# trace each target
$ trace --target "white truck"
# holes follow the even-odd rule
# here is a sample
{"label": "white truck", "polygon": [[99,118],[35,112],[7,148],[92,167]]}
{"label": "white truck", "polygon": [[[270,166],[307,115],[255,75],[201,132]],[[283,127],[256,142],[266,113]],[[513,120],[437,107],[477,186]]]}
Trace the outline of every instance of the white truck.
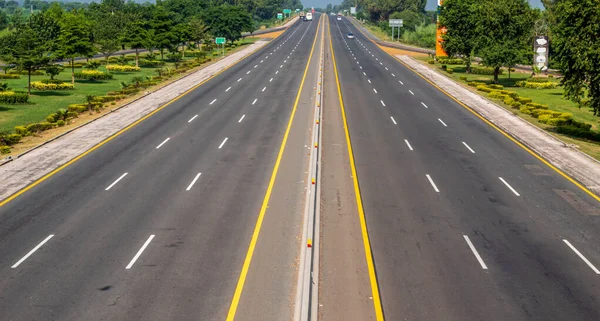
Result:
{"label": "white truck", "polygon": [[313,14],[311,12],[307,12],[305,18],[306,21],[312,21],[313,19]]}

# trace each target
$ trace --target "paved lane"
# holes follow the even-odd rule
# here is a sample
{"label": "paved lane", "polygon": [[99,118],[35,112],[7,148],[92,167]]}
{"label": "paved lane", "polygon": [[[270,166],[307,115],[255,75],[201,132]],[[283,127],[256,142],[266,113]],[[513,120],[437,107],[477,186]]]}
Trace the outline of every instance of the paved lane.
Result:
{"label": "paved lane", "polygon": [[[4,206],[0,210],[0,309],[3,320],[218,320],[226,317],[265,191],[292,108],[292,98],[298,91],[317,27],[315,23],[296,23],[276,40],[143,122]],[[54,235],[16,267],[10,268],[49,235]],[[285,293],[272,293],[271,300],[287,304]],[[266,235],[279,232],[267,224],[262,228]],[[283,273],[271,276],[276,279],[288,276]],[[282,285],[277,291],[292,291]],[[291,284],[296,280],[280,280]],[[268,259],[262,255],[255,260]]]}
{"label": "paved lane", "polygon": [[[598,320],[600,312],[597,304],[599,275],[582,257],[595,267],[600,264],[598,203],[468,111],[407,69],[368,40],[345,19],[332,21],[330,28],[353,148],[385,317],[389,320]],[[352,30],[357,39],[348,39],[344,36]]]}

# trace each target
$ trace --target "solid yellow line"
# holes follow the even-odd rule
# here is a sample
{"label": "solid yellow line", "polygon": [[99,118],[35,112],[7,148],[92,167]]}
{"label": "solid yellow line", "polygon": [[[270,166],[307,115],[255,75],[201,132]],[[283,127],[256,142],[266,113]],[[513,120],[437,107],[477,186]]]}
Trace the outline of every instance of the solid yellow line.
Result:
{"label": "solid yellow line", "polygon": [[329,27],[330,48],[332,53],[331,55],[333,63],[335,78],[337,85],[337,89],[347,145],[348,152],[354,187],[362,235],[371,288],[376,318],[377,321],[384,321],[384,316],[379,293],[377,277],[375,272],[373,259],[363,206],[357,175],[351,142],[345,110],[341,90],[335,57],[334,50],[332,45],[331,32]]}
{"label": "solid yellow line", "polygon": [[38,179],[34,182],[13,194],[4,200],[0,202],[0,207],[1,207],[39,184],[62,170],[68,166],[74,163],[115,138],[158,112],[178,100],[182,97],[214,78],[220,74],[231,68],[252,55],[264,46],[249,53],[233,64],[220,71],[186,91],[150,113],[109,137],[99,143],[83,153],[72,159],[66,163],[47,174]]}
{"label": "solid yellow line", "polygon": [[357,28],[365,37],[376,45],[384,52],[389,55],[400,63],[443,93],[463,107],[509,139],[510,140],[533,156],[553,170],[576,186],[596,200],[600,202],[600,197],[564,172],[553,165],[541,156],[526,146],[509,134],[485,118],[470,107],[461,102],[446,91],[428,79],[423,76],[405,63],[393,55],[389,53],[380,45],[365,35],[360,28]]}
{"label": "solid yellow line", "polygon": [[279,151],[266,192],[263,201],[246,255],[229,310],[226,321],[233,321],[235,317],[239,302],[247,276],[248,272],[264,218],[272,192],[280,164],[297,108],[302,90],[312,57],[318,34],[322,18],[320,19],[317,28],[308,60],[294,104],[283,138]]}

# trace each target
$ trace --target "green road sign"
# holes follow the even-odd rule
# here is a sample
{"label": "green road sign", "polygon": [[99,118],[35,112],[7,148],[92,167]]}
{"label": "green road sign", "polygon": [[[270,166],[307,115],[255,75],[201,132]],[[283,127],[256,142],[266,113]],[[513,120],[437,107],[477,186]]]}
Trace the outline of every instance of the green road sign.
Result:
{"label": "green road sign", "polygon": [[300,9],[295,9],[296,12],[300,12]]}
{"label": "green road sign", "polygon": [[226,42],[226,41],[225,37],[216,37],[215,39],[215,43],[218,44],[225,44]]}
{"label": "green road sign", "polygon": [[282,18],[283,20],[283,14],[281,13],[277,13],[277,19],[281,20]]}
{"label": "green road sign", "polygon": [[291,13],[291,9],[284,9],[283,12],[285,14],[290,14]]}

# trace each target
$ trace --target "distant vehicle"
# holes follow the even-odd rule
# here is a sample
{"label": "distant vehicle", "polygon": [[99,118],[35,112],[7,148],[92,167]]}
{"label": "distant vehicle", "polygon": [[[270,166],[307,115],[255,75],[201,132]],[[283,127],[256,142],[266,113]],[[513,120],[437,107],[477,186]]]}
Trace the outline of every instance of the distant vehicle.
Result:
{"label": "distant vehicle", "polygon": [[354,39],[355,38],[353,34],[354,33],[348,33],[347,36],[348,39]]}
{"label": "distant vehicle", "polygon": [[342,16],[342,13],[340,12],[339,11],[337,15],[339,16]]}
{"label": "distant vehicle", "polygon": [[338,16],[337,19],[339,21],[341,21],[342,20],[340,16]]}
{"label": "distant vehicle", "polygon": [[308,12],[307,14],[306,12],[305,21],[312,21],[313,19],[313,14],[311,12]]}
{"label": "distant vehicle", "polygon": [[303,11],[302,10],[299,14],[300,19],[305,21],[305,12]]}

